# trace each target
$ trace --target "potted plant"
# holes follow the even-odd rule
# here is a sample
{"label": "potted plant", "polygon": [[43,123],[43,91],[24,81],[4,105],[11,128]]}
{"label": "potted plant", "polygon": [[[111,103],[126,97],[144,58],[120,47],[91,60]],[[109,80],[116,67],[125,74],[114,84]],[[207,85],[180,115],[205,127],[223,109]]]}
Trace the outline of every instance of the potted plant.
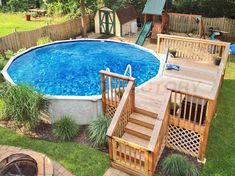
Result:
{"label": "potted plant", "polygon": [[221,58],[218,54],[214,54],[213,57],[213,61],[214,65],[220,65],[221,59]]}
{"label": "potted plant", "polygon": [[25,12],[25,19],[26,21],[30,21],[31,19],[31,14],[27,12]]}
{"label": "potted plant", "polygon": [[176,49],[170,48],[168,49],[170,50],[168,50],[171,55],[175,58],[176,57],[176,53],[177,53]]}

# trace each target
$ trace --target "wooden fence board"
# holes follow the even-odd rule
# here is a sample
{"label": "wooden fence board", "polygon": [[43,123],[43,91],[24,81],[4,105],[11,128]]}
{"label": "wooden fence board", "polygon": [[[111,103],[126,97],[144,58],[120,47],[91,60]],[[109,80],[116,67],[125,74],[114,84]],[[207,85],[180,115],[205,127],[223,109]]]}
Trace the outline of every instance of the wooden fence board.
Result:
{"label": "wooden fence board", "polygon": [[[226,41],[228,41],[235,42],[235,20],[223,17],[221,18],[210,18],[202,17],[203,22],[205,27],[205,32],[207,32],[209,28],[209,27],[213,27],[214,29],[223,31],[228,32],[223,35],[223,39]],[[196,34],[199,34],[199,29],[198,25],[194,19],[189,15],[184,16],[182,15],[173,14],[169,16],[169,27],[170,31],[181,33],[190,33],[192,32]]]}
{"label": "wooden fence board", "polygon": [[[42,37],[48,36],[49,37],[54,41],[59,40],[63,40],[73,38],[79,35],[81,35],[82,30],[81,27],[81,20],[80,18],[78,19],[73,19],[60,24],[50,25],[45,26],[40,28],[29,31],[15,32],[0,38],[0,53],[3,53],[8,50],[11,50],[15,52],[22,48],[29,48],[33,46],[36,46],[37,40]],[[88,15],[87,18],[87,26],[88,32],[92,30],[94,26],[93,15]]]}

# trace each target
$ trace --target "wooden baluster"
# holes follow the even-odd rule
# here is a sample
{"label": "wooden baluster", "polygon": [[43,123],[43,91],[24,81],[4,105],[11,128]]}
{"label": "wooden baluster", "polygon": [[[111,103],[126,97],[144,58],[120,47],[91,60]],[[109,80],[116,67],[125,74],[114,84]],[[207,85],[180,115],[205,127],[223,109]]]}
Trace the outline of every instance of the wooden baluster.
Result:
{"label": "wooden baluster", "polygon": [[109,94],[110,90],[110,86],[109,81],[110,83],[109,78],[109,76],[106,76],[107,84],[108,84],[107,87],[107,104],[110,105],[110,96],[109,98],[110,92]]}
{"label": "wooden baluster", "polygon": [[177,97],[177,93],[175,91],[174,96],[175,94],[174,99],[174,103],[173,116],[175,120],[176,117],[176,103]]}
{"label": "wooden baluster", "polygon": [[123,161],[124,159],[124,157],[123,159],[124,155],[123,156],[122,158],[123,145],[123,144],[120,143],[120,158],[121,160],[119,161]]}
{"label": "wooden baluster", "polygon": [[124,157],[125,165],[127,163],[127,159],[126,150],[126,144],[124,144]]}
{"label": "wooden baluster", "polygon": [[192,116],[192,108],[193,100],[193,96],[190,96],[190,104],[189,117],[189,123],[192,123],[191,114]]}
{"label": "wooden baluster", "polygon": [[124,94],[125,88],[124,90],[125,84],[124,86],[125,82],[126,81],[122,80],[122,96]]}
{"label": "wooden baluster", "polygon": [[183,127],[185,127],[185,123],[186,117],[187,105],[188,97],[185,93],[185,99],[184,110],[183,123]]}
{"label": "wooden baluster", "polygon": [[178,120],[178,127],[180,123],[180,118],[182,105],[182,94],[180,92],[180,100],[179,107]]}
{"label": "wooden baluster", "polygon": [[142,167],[141,158],[141,150],[139,150],[139,163],[140,171]]}
{"label": "wooden baluster", "polygon": [[129,166],[131,166],[131,147],[129,145]]}
{"label": "wooden baluster", "polygon": [[117,81],[115,77],[114,80],[114,94],[115,102],[115,106],[116,108],[118,104],[117,99],[117,88],[116,81]]}
{"label": "wooden baluster", "polygon": [[204,109],[204,105],[205,99],[203,97],[201,105],[201,110],[199,124],[199,129],[201,129],[202,121],[203,113]]}
{"label": "wooden baluster", "polygon": [[194,124],[193,128],[195,131],[196,120],[197,116],[198,106],[199,100],[198,99],[200,98],[196,98],[196,104],[194,118]]}
{"label": "wooden baluster", "polygon": [[110,82],[110,90],[111,96],[110,94],[111,99],[111,103],[113,106],[113,94],[112,81],[113,79],[111,77]]}
{"label": "wooden baluster", "polygon": [[136,162],[137,158],[136,157],[136,149],[134,147],[134,165],[135,169],[137,165]]}
{"label": "wooden baluster", "polygon": [[112,146],[113,152],[113,160],[117,160],[117,144],[115,140],[112,140],[112,142],[113,148]]}
{"label": "wooden baluster", "polygon": [[119,103],[121,99],[121,95],[120,84],[120,79],[118,79],[118,91]]}

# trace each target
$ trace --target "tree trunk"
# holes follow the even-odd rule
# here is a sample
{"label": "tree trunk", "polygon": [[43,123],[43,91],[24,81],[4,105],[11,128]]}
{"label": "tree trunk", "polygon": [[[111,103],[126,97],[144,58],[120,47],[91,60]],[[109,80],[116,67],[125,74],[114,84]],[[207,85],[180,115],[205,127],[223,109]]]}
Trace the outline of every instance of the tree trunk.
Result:
{"label": "tree trunk", "polygon": [[88,37],[87,34],[87,24],[86,15],[85,8],[85,4],[84,0],[80,0],[80,8],[81,16],[82,30],[82,36],[83,38],[87,38]]}

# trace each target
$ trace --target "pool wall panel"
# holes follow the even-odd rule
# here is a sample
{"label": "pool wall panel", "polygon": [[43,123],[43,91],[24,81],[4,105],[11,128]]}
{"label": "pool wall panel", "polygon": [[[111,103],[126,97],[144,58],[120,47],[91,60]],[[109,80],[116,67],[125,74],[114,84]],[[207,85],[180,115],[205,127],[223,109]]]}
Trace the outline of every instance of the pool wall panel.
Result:
{"label": "pool wall panel", "polygon": [[94,101],[90,100],[67,99],[50,99],[49,102],[50,102],[49,109],[49,114],[53,123],[57,121],[64,115],[68,115],[72,117],[78,124],[85,125],[83,124],[88,124],[93,120],[97,118],[102,112],[102,105],[101,100]]}

